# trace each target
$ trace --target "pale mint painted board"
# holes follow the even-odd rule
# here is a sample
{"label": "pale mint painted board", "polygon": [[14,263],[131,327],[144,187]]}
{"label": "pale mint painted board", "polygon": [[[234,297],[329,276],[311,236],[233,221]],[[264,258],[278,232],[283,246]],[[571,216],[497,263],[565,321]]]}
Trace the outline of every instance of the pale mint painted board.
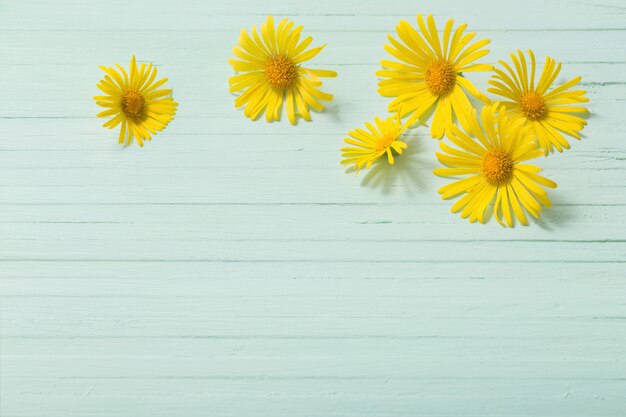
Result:
{"label": "pale mint painted board", "polygon": [[[411,416],[514,417],[618,417],[626,415],[626,52],[626,6],[623,1],[338,1],[158,1],[0,0],[0,416],[5,417],[247,417]],[[551,194],[555,206],[529,228],[504,229],[496,224],[470,225],[453,214],[435,191],[445,182],[433,176],[435,143],[421,130],[393,171],[381,170],[357,177],[344,173],[338,163],[343,134],[374,116],[385,114],[386,101],[377,95],[375,74],[386,37],[401,17],[412,21],[417,12],[432,12],[440,23],[451,16],[493,41],[487,62],[494,63],[516,48],[533,48],[540,57],[550,54],[565,64],[558,83],[582,74],[593,112],[583,141],[574,143],[569,152],[539,161],[560,187]],[[291,17],[328,48],[313,62],[340,74],[325,87],[337,97],[326,113],[296,127],[283,123],[250,122],[234,107],[225,82],[232,71],[226,62],[240,30],[262,22],[267,14]],[[101,64],[126,63],[134,52],[141,61],[152,60],[169,80],[181,107],[174,123],[144,148],[119,149],[113,132],[103,131],[93,100]],[[478,73],[473,79],[484,89],[487,75]]]}

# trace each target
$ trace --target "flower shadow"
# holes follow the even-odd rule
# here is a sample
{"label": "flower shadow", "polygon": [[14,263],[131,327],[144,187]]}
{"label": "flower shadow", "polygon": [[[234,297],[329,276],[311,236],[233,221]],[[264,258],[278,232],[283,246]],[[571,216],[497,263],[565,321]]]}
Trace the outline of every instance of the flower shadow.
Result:
{"label": "flower shadow", "polygon": [[400,189],[405,191],[409,196],[413,196],[419,191],[424,189],[426,185],[425,178],[425,174],[431,171],[433,167],[432,162],[426,160],[423,150],[424,146],[422,140],[414,135],[408,137],[405,141],[408,147],[402,155],[395,155],[395,164],[390,166],[385,155],[375,162],[361,181],[362,186],[381,190],[383,194],[389,194]]}
{"label": "flower shadow", "polygon": [[571,222],[577,218],[576,206],[560,201],[559,197],[555,198],[554,194],[550,197],[552,204],[552,208],[543,208],[539,219],[533,219],[534,223],[542,229],[550,231],[558,229]]}
{"label": "flower shadow", "polygon": [[326,104],[324,111],[321,112],[315,111],[315,113],[324,113],[328,114],[328,117],[334,122],[340,122],[342,121],[341,114],[340,109],[341,111],[341,107],[338,103],[334,102],[329,102],[331,103]]}

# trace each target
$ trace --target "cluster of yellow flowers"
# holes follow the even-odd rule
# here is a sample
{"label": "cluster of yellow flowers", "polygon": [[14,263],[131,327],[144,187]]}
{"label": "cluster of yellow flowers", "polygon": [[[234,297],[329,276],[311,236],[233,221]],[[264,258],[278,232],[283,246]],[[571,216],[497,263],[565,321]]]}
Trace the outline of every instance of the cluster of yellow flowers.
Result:
{"label": "cluster of yellow flowers", "polygon": [[[431,14],[425,18],[417,14],[417,28],[402,20],[396,27],[397,39],[390,35],[385,49],[395,60],[381,60],[379,94],[393,99],[387,108],[391,115],[350,131],[345,139],[341,163],[357,171],[368,168],[385,154],[389,164],[394,164],[394,155],[401,155],[408,145],[403,139],[411,127],[430,121],[430,135],[440,140],[445,136],[452,146],[442,140],[437,158],[446,167],[435,169],[434,174],[444,177],[463,177],[438,190],[444,199],[460,197],[451,210],[472,221],[484,222],[490,209],[499,224],[512,226],[517,222],[528,225],[526,212],[538,219],[542,206],[551,206],[544,187],[555,188],[555,183],[539,175],[540,168],[522,162],[571,147],[565,136],[579,139],[586,122],[581,116],[589,111],[579,104],[588,101],[583,90],[571,90],[582,78],[577,77],[559,86],[553,87],[562,65],[548,56],[537,81],[535,56],[529,49],[528,58],[520,51],[510,55],[513,65],[499,60],[500,68],[476,62],[488,54],[489,40],[472,41],[476,33],[465,33],[466,23],[455,28],[453,19],[447,20],[441,39]],[[335,71],[305,68],[303,64],[317,55],[325,45],[309,49],[313,37],[300,38],[303,27],[283,18],[276,26],[271,15],[259,29],[253,27],[250,34],[243,29],[229,62],[237,74],[229,79],[230,92],[238,94],[234,105],[244,108],[244,115],[256,121],[263,113],[268,122],[279,120],[284,103],[289,121],[295,125],[298,117],[311,121],[311,110],[324,111],[323,101],[331,101],[333,96],[321,91],[322,78],[336,77]],[[138,67],[133,55],[128,73],[123,67],[101,67],[106,74],[97,87],[107,95],[94,97],[98,105],[106,108],[97,117],[111,117],[103,126],[111,128],[121,125],[118,142],[128,145],[135,139],[140,145],[167,126],[176,113],[177,103],[173,101],[170,89],[160,88],[168,79],[155,80],[157,71],[151,64]],[[493,101],[476,87],[464,74],[478,71],[493,71],[488,92],[500,97]],[[483,105],[479,115],[473,102]]]}
{"label": "cluster of yellow flowers", "polygon": [[[382,96],[393,98],[387,109],[394,114],[385,121],[376,119],[376,127],[366,123],[367,130],[355,128],[344,141],[350,146],[342,147],[343,163],[356,169],[367,168],[385,153],[390,164],[394,163],[393,153],[401,154],[408,145],[401,139],[409,127],[432,118],[430,133],[433,138],[441,139],[445,136],[452,146],[442,140],[437,158],[446,167],[433,170],[437,176],[461,178],[439,189],[443,199],[460,198],[452,207],[452,212],[461,212],[461,217],[484,223],[490,209],[500,225],[514,226],[515,220],[524,225],[528,224],[527,213],[538,219],[542,206],[551,206],[544,187],[555,188],[555,183],[539,175],[540,168],[522,162],[571,147],[565,136],[579,139],[586,122],[581,116],[589,112],[579,104],[588,101],[583,90],[571,90],[582,78],[577,77],[557,87],[552,87],[562,66],[548,56],[542,71],[536,82],[536,60],[532,51],[528,51],[529,66],[525,55],[520,51],[510,55],[513,65],[499,60],[500,68],[475,62],[488,54],[487,45],[489,40],[472,41],[476,33],[465,33],[466,23],[455,28],[452,18],[446,22],[441,40],[432,16],[417,15],[417,29],[404,20],[395,27],[399,40],[390,35],[385,50],[396,59],[381,61],[379,92]],[[493,101],[480,91],[463,74],[475,71],[493,71],[488,91],[500,97]],[[479,115],[467,94],[483,105]]]}

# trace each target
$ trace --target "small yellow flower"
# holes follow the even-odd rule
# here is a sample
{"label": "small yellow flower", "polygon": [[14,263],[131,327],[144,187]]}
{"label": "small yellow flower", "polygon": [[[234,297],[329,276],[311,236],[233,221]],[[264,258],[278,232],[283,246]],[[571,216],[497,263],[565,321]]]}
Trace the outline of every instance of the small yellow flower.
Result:
{"label": "small yellow flower", "polygon": [[393,153],[402,154],[404,149],[407,149],[407,144],[399,139],[406,130],[407,125],[403,125],[398,115],[395,115],[383,120],[377,117],[374,120],[375,126],[368,122],[364,123],[368,130],[358,128],[348,133],[349,137],[344,138],[344,142],[354,146],[349,146],[341,148],[342,156],[344,159],[340,163],[344,165],[353,165],[357,172],[364,167],[368,170],[374,162],[386,153],[389,164],[393,165],[395,161]]}
{"label": "small yellow flower", "polygon": [[537,145],[547,155],[556,149],[560,152],[564,149],[569,149],[570,145],[563,135],[568,135],[580,140],[580,132],[588,122],[575,114],[589,114],[588,109],[577,104],[589,102],[585,96],[586,90],[569,90],[580,81],[582,77],[577,77],[549,91],[560,71],[562,65],[548,56],[537,84],[535,84],[536,64],[534,53],[528,49],[528,54],[530,58],[530,76],[528,72],[527,64],[524,54],[518,50],[518,57],[513,54],[510,55],[516,70],[503,61],[499,61],[508,73],[499,69],[495,70],[495,74],[489,82],[494,88],[488,88],[489,92],[504,97],[503,104],[512,120],[521,119],[531,126],[537,141]]}
{"label": "small yellow flower", "polygon": [[510,120],[504,110],[497,104],[483,106],[481,114],[482,128],[474,110],[468,116],[471,126],[470,133],[466,133],[453,125],[447,135],[448,139],[459,148],[449,147],[444,141],[440,145],[442,152],[436,154],[440,162],[448,167],[433,170],[435,174],[444,177],[467,176],[441,188],[439,192],[444,200],[463,195],[452,207],[451,212],[461,211],[461,218],[469,218],[470,222],[485,222],[485,212],[496,197],[493,209],[494,216],[501,225],[513,226],[515,217],[522,225],[529,225],[523,209],[538,219],[542,206],[551,207],[546,191],[539,186],[555,188],[555,183],[537,174],[541,169],[536,166],[520,163],[541,156],[543,152],[535,147],[530,127],[525,125],[522,119]]}
{"label": "small yellow flower", "polygon": [[151,136],[164,129],[174,117],[178,103],[173,101],[171,89],[158,89],[167,81],[167,77],[155,82],[157,70],[151,63],[147,65],[143,62],[138,69],[135,58],[133,54],[130,64],[130,71],[128,72],[120,65],[116,64],[118,70],[112,67],[100,67],[106,74],[96,86],[107,95],[93,97],[98,105],[107,109],[97,114],[97,117],[113,117],[102,126],[112,129],[120,124],[119,143],[129,146],[134,138],[139,145],[143,146],[144,140],[151,140]]}
{"label": "small yellow flower", "polygon": [[400,21],[396,28],[400,41],[388,35],[391,45],[385,45],[385,49],[401,62],[386,60],[381,61],[382,69],[375,74],[385,79],[379,82],[379,93],[384,97],[396,97],[389,105],[389,111],[399,111],[402,118],[410,113],[409,124],[419,120],[435,105],[436,108],[431,128],[431,136],[441,139],[446,131],[453,122],[453,112],[463,126],[468,126],[465,116],[472,107],[465,92],[487,103],[489,99],[483,94],[468,80],[460,73],[475,71],[490,71],[494,67],[490,65],[473,63],[488,54],[489,50],[483,49],[490,41],[482,40],[469,45],[476,33],[463,34],[467,24],[462,24],[453,32],[453,19],[448,20],[444,28],[443,41],[439,37],[432,15],[427,16],[427,25],[418,13],[417,20],[420,33],[406,21]]}
{"label": "small yellow flower", "polygon": [[244,115],[255,121],[264,111],[268,122],[279,120],[284,101],[289,121],[295,125],[298,114],[308,121],[311,121],[310,108],[321,112],[325,108],[318,100],[332,101],[333,96],[317,89],[323,85],[319,77],[336,77],[336,72],[328,70],[311,69],[300,66],[302,63],[314,58],[326,45],[306,50],[312,41],[310,36],[300,41],[302,26],[295,27],[293,22],[283,19],[276,29],[271,15],[262,26],[260,36],[255,26],[251,29],[251,36],[243,29],[233,53],[238,59],[229,59],[229,63],[238,74],[229,78],[230,92],[242,92],[235,101],[235,107],[245,106]]}

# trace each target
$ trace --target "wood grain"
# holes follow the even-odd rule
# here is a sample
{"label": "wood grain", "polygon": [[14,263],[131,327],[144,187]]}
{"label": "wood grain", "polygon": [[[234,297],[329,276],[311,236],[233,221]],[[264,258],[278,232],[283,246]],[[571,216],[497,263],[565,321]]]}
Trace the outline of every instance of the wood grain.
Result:
{"label": "wood grain", "polygon": [[[624,143],[626,79],[626,9],[621,1],[400,1],[384,3],[370,0],[180,2],[150,1],[0,1],[0,313],[0,413],[1,417],[208,416],[327,417],[331,416],[622,417],[626,412],[626,150]],[[520,47],[564,62],[559,84],[581,74],[592,112],[582,141],[572,141],[572,150],[537,161],[560,186],[550,194],[555,206],[527,228],[504,229],[495,223],[472,226],[452,213],[436,191],[445,181],[432,175],[438,144],[419,128],[409,140],[409,151],[391,171],[383,166],[358,176],[344,173],[338,163],[344,133],[377,115],[385,115],[387,101],[376,93],[378,61],[386,56],[382,46],[400,18],[412,21],[417,12],[434,14],[439,23],[451,16],[492,41],[486,62],[495,63]],[[241,29],[260,24],[268,14],[292,18],[314,37],[314,44],[329,43],[313,63],[340,73],[324,89],[336,95],[326,113],[315,113],[311,124],[250,122],[234,107],[225,82],[232,71],[227,61]],[[144,148],[119,149],[115,133],[102,129],[93,100],[101,64],[126,63],[134,52],[141,62],[153,61],[168,79],[180,107],[175,121]],[[489,74],[471,74],[483,90]]]}

